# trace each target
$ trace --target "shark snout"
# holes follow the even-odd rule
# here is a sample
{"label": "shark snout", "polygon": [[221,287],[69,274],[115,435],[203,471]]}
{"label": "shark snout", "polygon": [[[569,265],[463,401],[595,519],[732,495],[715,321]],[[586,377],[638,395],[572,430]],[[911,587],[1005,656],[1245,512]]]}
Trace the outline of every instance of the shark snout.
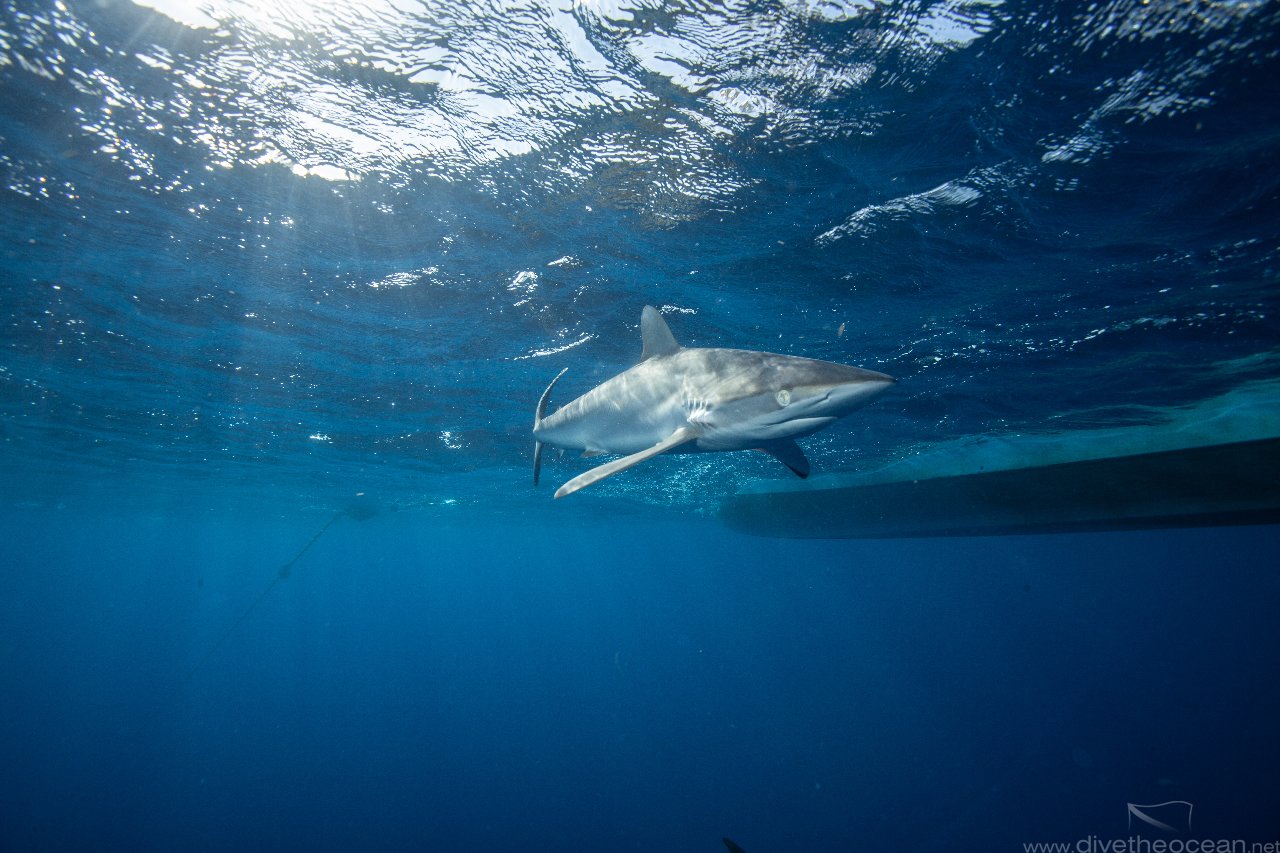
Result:
{"label": "shark snout", "polygon": [[895,383],[893,377],[871,371],[832,365],[841,371],[836,381],[817,381],[780,389],[773,393],[754,398],[767,401],[767,408],[748,415],[743,409],[735,412],[736,417],[718,417],[713,425],[714,435],[708,433],[699,442],[700,447],[711,449],[730,446],[751,447],[756,442],[801,437],[816,432],[868,403]]}
{"label": "shark snout", "polygon": [[860,375],[852,380],[829,385],[816,395],[820,401],[816,404],[824,413],[832,416],[839,417],[865,405],[895,384],[897,380],[886,374],[871,371],[859,370]]}

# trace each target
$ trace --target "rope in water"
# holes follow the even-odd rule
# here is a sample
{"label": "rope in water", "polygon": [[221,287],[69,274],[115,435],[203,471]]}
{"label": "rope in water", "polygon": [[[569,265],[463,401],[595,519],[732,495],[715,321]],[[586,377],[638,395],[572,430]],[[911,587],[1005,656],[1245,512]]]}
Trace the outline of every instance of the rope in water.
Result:
{"label": "rope in water", "polygon": [[205,652],[188,673],[187,678],[189,681],[223,645],[227,640],[247,619],[280,582],[288,578],[296,564],[321,537],[338,519],[347,514],[347,510],[341,510],[331,517],[295,555],[279,569],[278,573],[262,591],[242,612],[236,620],[216,642]]}

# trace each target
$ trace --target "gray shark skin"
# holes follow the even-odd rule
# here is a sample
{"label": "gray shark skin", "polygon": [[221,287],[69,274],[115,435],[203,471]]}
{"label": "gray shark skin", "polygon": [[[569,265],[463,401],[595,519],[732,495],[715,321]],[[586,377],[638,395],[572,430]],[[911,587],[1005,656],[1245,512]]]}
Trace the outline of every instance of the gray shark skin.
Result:
{"label": "gray shark skin", "polygon": [[757,449],[771,454],[802,478],[808,475],[810,465],[794,439],[814,433],[871,401],[896,381],[887,374],[819,360],[753,351],[716,348],[684,348],[678,345],[660,312],[647,305],[641,315],[642,361],[545,417],[545,408],[553,387],[565,371],[555,377],[540,398],[534,420],[534,484],[539,480],[543,445],[584,451],[584,455],[613,454],[623,456],[573,478],[555,492],[557,499],[664,452],[713,452]]}

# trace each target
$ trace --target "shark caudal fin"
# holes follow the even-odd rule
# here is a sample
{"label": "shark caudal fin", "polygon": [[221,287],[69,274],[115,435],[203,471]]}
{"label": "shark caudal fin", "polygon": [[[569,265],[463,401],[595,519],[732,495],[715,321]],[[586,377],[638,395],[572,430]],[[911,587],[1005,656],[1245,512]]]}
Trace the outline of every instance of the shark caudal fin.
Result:
{"label": "shark caudal fin", "polygon": [[[551,392],[555,385],[568,369],[567,367],[561,370],[549,384],[541,396],[536,408],[534,426],[536,432],[545,413],[545,409]],[[543,443],[535,438],[535,444],[533,474],[533,483],[536,487],[539,483]]]}

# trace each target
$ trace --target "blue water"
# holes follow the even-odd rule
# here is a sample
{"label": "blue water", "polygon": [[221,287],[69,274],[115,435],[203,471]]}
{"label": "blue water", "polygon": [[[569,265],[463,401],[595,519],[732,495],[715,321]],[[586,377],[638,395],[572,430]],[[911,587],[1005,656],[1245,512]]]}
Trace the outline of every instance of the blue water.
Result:
{"label": "blue water", "polygon": [[[530,426],[539,393],[562,367],[561,404],[637,359],[641,307],[660,306],[681,343],[801,354],[892,373],[899,384],[867,408],[802,442],[818,476],[868,469],[971,437],[1150,427],[1229,395],[1274,396],[1280,349],[1280,6],[1273,2],[777,2],[271,3],[105,2],[6,3],[0,24],[0,850],[724,850],[723,835],[749,851],[1020,851],[1026,843],[1146,837],[1277,840],[1280,582],[1275,527],[926,541],[802,542],[741,537],[716,521],[719,502],[745,485],[792,476],[760,453],[661,456],[558,502],[551,490],[592,463],[551,459],[532,488]],[[1191,827],[1135,826],[1128,804],[1193,803]],[[367,520],[342,512],[359,492],[379,511]]]}

